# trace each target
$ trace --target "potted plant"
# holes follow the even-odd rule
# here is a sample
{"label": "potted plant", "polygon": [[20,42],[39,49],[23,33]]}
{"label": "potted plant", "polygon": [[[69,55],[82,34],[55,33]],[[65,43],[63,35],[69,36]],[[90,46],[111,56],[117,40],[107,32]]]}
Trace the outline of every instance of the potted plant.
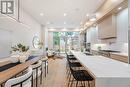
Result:
{"label": "potted plant", "polygon": [[40,42],[37,44],[39,45],[39,49],[42,49],[43,45],[43,44],[44,43]]}
{"label": "potted plant", "polygon": [[13,47],[11,47],[12,49],[12,51],[17,52],[15,51],[23,52],[27,52],[29,50],[29,46],[22,45],[20,42],[19,44],[18,44]]}
{"label": "potted plant", "polygon": [[103,47],[99,46],[97,48],[99,52],[102,48]]}
{"label": "potted plant", "polygon": [[17,55],[18,58],[21,63],[25,62],[28,58],[29,54],[27,51],[29,50],[29,46],[26,46],[20,43],[12,47],[10,48],[12,48],[12,52],[14,52],[16,53],[12,56]]}

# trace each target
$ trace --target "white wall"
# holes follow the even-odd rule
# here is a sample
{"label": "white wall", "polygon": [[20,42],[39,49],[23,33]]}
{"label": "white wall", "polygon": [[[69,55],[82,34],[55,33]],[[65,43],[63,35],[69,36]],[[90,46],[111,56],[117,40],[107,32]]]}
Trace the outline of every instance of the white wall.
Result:
{"label": "white wall", "polygon": [[49,40],[48,37],[49,39],[48,33],[49,35],[48,28],[45,28],[45,48],[49,47],[48,46],[48,42]]}
{"label": "white wall", "polygon": [[34,35],[35,37],[35,35],[39,37],[40,38],[41,25],[38,23],[29,15],[24,11],[22,10],[20,10],[20,21],[25,24],[25,27],[23,28],[19,27],[19,29],[15,29],[13,32],[13,43],[11,44],[21,43],[19,42],[25,43],[25,44],[30,46],[32,49],[32,40]]}
{"label": "white wall", "polygon": [[[5,57],[5,56],[10,54],[11,46],[11,44],[12,40],[11,42],[12,36],[12,32],[7,30],[0,29],[0,57]],[[6,35],[6,36],[5,37],[5,35]]]}
{"label": "white wall", "polygon": [[48,47],[49,49],[53,49],[53,32],[48,32]]}
{"label": "white wall", "polygon": [[[0,46],[4,46],[2,44],[6,44],[8,45],[4,48],[7,49],[8,49],[6,53],[7,53],[9,54],[1,55],[2,52],[3,54],[4,50],[0,50],[0,54],[0,58],[3,57],[9,56],[10,48],[18,43],[22,43],[28,46],[30,46],[30,48],[33,48],[32,44],[32,40],[35,35],[37,35],[40,39],[41,37],[41,25],[36,21],[26,12],[21,9],[20,10],[20,21],[24,24],[21,24],[14,20],[10,18],[6,18],[4,17],[0,19],[0,33],[5,32],[7,33],[1,34],[0,38],[1,36],[1,38],[4,37],[8,37],[8,41],[6,41],[3,43],[3,41],[0,41]],[[11,32],[11,33],[8,32],[12,31]],[[1,31],[2,30],[4,31]]]}

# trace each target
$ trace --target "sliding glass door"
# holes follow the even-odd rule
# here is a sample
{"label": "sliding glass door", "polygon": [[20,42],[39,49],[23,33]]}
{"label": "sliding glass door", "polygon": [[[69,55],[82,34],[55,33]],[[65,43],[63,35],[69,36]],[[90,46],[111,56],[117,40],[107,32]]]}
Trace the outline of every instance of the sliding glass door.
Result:
{"label": "sliding glass door", "polygon": [[79,49],[79,33],[77,32],[53,32],[53,46],[55,51],[61,53],[65,53],[65,51],[68,51],[70,49]]}

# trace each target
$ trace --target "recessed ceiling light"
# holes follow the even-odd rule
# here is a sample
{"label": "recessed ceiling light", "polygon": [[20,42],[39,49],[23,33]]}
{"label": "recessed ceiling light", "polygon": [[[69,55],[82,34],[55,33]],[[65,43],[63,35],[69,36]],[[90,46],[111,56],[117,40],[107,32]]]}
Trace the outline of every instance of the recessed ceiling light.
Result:
{"label": "recessed ceiling light", "polygon": [[93,22],[96,21],[96,15],[93,15],[89,20]]}
{"label": "recessed ceiling light", "polygon": [[54,29],[54,27],[49,27],[49,29]]}
{"label": "recessed ceiling light", "polygon": [[93,21],[91,22],[96,21],[96,18],[95,17],[93,18],[91,18],[90,21]]}
{"label": "recessed ceiling light", "polygon": [[64,16],[67,16],[67,13],[64,13]]}
{"label": "recessed ceiling light", "polygon": [[113,2],[117,2],[119,0],[110,0]]}
{"label": "recessed ceiling light", "polygon": [[86,14],[87,18],[89,15],[90,14]]}
{"label": "recessed ceiling light", "polygon": [[67,31],[67,29],[65,27],[61,30],[66,31]]}
{"label": "recessed ceiling light", "polygon": [[47,22],[47,24],[50,24],[50,22]]}
{"label": "recessed ceiling light", "polygon": [[87,22],[86,25],[89,25],[89,22]]}
{"label": "recessed ceiling light", "polygon": [[40,13],[40,16],[44,16],[44,13]]}
{"label": "recessed ceiling light", "polygon": [[51,31],[55,31],[57,29],[52,28],[48,29]]}
{"label": "recessed ceiling light", "polygon": [[79,23],[82,25],[83,23],[84,22]]}
{"label": "recessed ceiling light", "polygon": [[118,10],[121,10],[122,8],[123,7],[119,7]]}
{"label": "recessed ceiling light", "polygon": [[66,22],[63,23],[66,24]]}

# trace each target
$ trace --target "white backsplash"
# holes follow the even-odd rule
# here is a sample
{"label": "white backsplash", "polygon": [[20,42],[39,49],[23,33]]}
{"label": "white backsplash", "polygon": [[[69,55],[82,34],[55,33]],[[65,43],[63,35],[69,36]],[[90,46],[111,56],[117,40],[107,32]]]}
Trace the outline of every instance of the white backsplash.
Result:
{"label": "white backsplash", "polygon": [[108,49],[107,44],[91,44],[91,49],[94,50],[98,50],[99,45],[100,46],[102,50]]}
{"label": "white backsplash", "polygon": [[122,53],[128,53],[128,43],[116,43],[114,44],[92,44],[91,47],[92,50],[98,50],[98,46],[100,46],[102,50],[109,50],[120,51]]}

